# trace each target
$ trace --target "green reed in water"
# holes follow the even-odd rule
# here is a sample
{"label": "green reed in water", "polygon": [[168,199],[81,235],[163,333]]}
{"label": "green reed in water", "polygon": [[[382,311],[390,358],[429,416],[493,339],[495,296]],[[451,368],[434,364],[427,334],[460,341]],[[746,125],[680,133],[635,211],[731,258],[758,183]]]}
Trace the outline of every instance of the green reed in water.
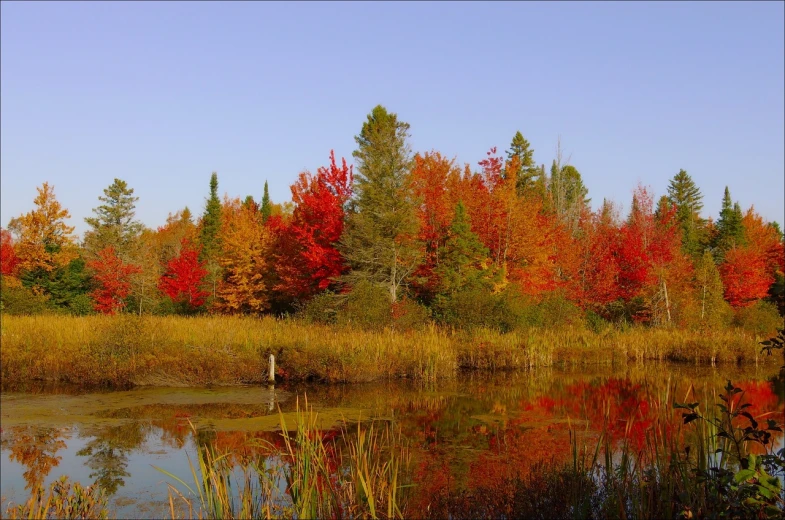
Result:
{"label": "green reed in water", "polygon": [[[189,518],[193,518],[196,503],[196,517],[213,519],[234,518],[277,518],[281,517],[308,518],[402,518],[406,517],[405,494],[409,463],[408,450],[402,445],[400,432],[388,423],[380,430],[373,422],[366,428],[358,423],[356,437],[343,428],[341,437],[348,445],[346,450],[341,450],[336,442],[326,441],[324,433],[317,426],[318,414],[308,405],[306,396],[304,408],[300,408],[298,399],[296,410],[297,425],[293,436],[289,432],[283,415],[279,409],[284,447],[280,450],[262,440],[264,446],[278,464],[265,462],[265,458],[236,466],[228,463],[230,453],[217,454],[215,446],[206,445],[199,448],[198,468],[189,460],[194,486],[190,486],[178,477],[163,469],[155,468],[185,486],[192,498],[187,497],[169,484],[170,511],[172,518],[176,518],[175,499],[187,508]],[[236,484],[238,492],[232,491]]]}
{"label": "green reed in water", "polygon": [[98,486],[83,487],[80,483],[76,482],[71,485],[68,477],[64,476],[54,482],[46,489],[41,485],[33,492],[26,503],[8,507],[3,516],[12,519],[36,519],[53,518],[76,519],[105,519],[109,517],[109,513],[107,509],[107,499]]}

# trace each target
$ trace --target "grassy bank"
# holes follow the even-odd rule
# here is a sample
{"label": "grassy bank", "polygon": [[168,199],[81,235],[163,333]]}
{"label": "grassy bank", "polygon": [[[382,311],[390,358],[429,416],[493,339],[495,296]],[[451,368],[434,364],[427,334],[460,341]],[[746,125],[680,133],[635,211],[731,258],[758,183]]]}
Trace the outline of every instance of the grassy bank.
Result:
{"label": "grassy bank", "polygon": [[455,377],[459,369],[509,370],[558,364],[619,363],[665,360],[699,363],[773,363],[772,357],[760,356],[759,338],[737,330],[695,332],[679,330],[633,328],[623,331],[610,329],[601,334],[580,329],[536,330],[503,334],[485,329],[468,332],[452,332],[434,327],[407,331],[366,331],[271,318],[215,317],[138,317],[130,315],[111,317],[30,316],[24,317],[3,315],[0,349],[4,385],[37,380],[67,382],[78,384],[189,386],[266,383],[268,353],[276,354],[279,379],[315,379],[330,382],[360,382],[401,377],[430,380]]}

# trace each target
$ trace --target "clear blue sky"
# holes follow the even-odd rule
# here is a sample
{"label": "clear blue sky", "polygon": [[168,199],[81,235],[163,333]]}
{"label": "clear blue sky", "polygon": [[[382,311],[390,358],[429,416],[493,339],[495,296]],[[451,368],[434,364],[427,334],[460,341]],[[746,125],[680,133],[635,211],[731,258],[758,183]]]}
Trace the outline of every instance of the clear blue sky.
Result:
{"label": "clear blue sky", "polygon": [[606,196],[628,208],[632,190],[639,181],[663,195],[669,179],[684,167],[704,192],[705,216],[717,216],[725,184],[745,209],[752,203],[765,219],[783,222],[785,159],[785,47],[783,3],[529,3],[304,3],[2,2],[0,99],[1,103],[0,224],[31,209],[36,187],[49,180],[81,235],[103,189],[116,177],[126,180],[138,196],[137,217],[148,226],[162,226],[168,213],[189,206],[196,215],[203,211],[211,171],[218,171],[220,194],[260,198],[266,178],[274,201],[290,200],[289,187],[300,171],[326,164],[331,149],[350,160],[355,138],[368,112],[379,102],[410,124],[414,151],[435,149],[475,168],[491,145],[505,151],[517,129],[533,144],[536,162],[550,164],[560,134],[564,151],[582,174],[595,206]]}

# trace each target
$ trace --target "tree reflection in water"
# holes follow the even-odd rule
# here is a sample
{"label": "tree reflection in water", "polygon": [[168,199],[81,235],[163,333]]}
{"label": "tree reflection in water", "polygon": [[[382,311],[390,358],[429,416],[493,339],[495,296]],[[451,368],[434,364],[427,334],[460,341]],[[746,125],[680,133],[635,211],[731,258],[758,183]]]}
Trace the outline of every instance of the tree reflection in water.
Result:
{"label": "tree reflection in water", "polygon": [[66,446],[65,439],[69,438],[68,430],[48,427],[25,426],[10,428],[3,437],[2,446],[10,451],[10,460],[17,462],[28,468],[22,473],[26,483],[25,489],[32,491],[42,484],[53,468],[59,465],[62,457],[55,454]]}
{"label": "tree reflection in water", "polygon": [[116,493],[118,488],[125,484],[124,478],[132,476],[126,469],[128,465],[130,453],[144,442],[150,431],[150,425],[142,422],[130,422],[123,425],[103,428],[89,435],[80,434],[80,437],[92,437],[84,448],[77,452],[77,456],[87,457],[86,466],[92,470],[89,476],[97,484],[110,496]]}

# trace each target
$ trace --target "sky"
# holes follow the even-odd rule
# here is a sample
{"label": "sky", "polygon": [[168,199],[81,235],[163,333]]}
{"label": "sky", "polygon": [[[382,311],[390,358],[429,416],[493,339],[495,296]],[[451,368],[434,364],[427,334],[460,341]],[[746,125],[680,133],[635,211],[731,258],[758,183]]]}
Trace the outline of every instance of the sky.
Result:
{"label": "sky", "polygon": [[531,142],[536,162],[551,165],[559,138],[565,156],[581,173],[595,208],[607,197],[628,210],[633,189],[640,183],[663,195],[672,176],[685,168],[704,194],[704,216],[717,218],[725,185],[745,210],[751,205],[767,220],[783,221],[785,190],[785,15],[782,2],[449,3],[95,2],[1,2],[0,11],[0,224],[33,209],[37,186],[49,181],[80,236],[103,190],[117,178],[125,180],[139,198],[135,216],[148,227],[162,226],[168,214],[188,206],[197,216],[203,212],[211,172],[217,171],[221,196],[261,198],[265,179],[274,202],[287,201],[298,173],[327,165],[331,149],[351,162],[356,136],[371,109],[379,103],[411,125],[411,147],[415,151],[437,150],[474,169],[493,145],[504,152],[518,129]]}

